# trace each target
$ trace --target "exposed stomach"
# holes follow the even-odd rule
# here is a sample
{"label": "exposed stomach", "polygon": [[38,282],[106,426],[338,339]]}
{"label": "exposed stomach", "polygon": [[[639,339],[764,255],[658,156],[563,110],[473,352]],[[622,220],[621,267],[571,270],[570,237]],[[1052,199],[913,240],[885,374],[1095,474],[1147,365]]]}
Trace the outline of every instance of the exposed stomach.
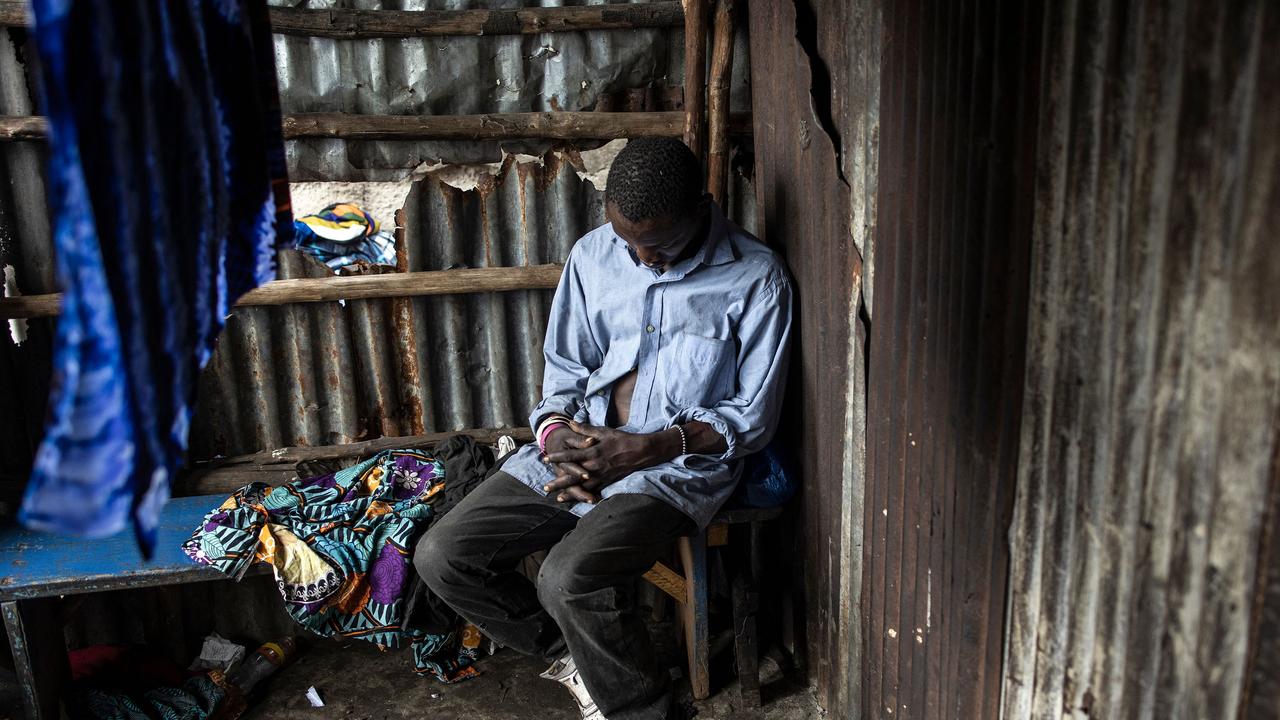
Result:
{"label": "exposed stomach", "polygon": [[626,425],[629,421],[630,408],[638,374],[637,369],[633,369],[613,383],[612,398],[609,412],[608,423],[610,427],[620,427]]}

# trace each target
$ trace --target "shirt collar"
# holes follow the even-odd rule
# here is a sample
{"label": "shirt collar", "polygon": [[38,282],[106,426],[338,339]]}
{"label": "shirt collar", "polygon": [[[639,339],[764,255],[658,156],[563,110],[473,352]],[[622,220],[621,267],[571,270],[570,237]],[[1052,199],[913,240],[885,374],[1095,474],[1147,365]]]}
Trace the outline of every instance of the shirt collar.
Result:
{"label": "shirt collar", "polygon": [[722,211],[714,201],[711,204],[711,225],[708,237],[703,249],[702,263],[708,265],[718,265],[730,262],[736,259],[729,236],[730,226]]}

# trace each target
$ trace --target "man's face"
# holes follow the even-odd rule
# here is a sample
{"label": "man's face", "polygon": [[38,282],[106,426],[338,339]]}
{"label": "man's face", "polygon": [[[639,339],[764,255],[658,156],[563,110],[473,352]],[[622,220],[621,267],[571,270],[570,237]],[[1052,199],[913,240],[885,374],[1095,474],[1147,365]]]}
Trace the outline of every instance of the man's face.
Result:
{"label": "man's face", "polygon": [[606,218],[613,224],[613,228],[618,237],[628,244],[642,263],[651,268],[666,270],[686,253],[696,243],[700,242],[699,232],[702,228],[702,221],[707,209],[705,202],[699,203],[694,212],[684,217],[669,217],[632,221],[625,217],[611,200],[606,206]]}

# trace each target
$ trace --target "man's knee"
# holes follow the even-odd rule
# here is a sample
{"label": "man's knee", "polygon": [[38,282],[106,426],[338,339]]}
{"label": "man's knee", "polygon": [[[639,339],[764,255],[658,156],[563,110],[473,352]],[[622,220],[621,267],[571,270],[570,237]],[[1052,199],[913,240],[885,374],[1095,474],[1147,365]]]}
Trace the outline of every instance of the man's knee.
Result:
{"label": "man's knee", "polygon": [[455,583],[458,571],[450,560],[456,558],[460,549],[456,540],[456,536],[448,532],[439,532],[440,528],[434,525],[419,540],[416,546],[413,560],[415,568],[426,585],[438,594],[444,593],[448,587]]}
{"label": "man's knee", "polygon": [[577,574],[575,570],[575,554],[559,552],[553,550],[541,565],[538,572],[536,585],[540,603],[551,613],[558,607],[563,607],[568,597],[576,588]]}

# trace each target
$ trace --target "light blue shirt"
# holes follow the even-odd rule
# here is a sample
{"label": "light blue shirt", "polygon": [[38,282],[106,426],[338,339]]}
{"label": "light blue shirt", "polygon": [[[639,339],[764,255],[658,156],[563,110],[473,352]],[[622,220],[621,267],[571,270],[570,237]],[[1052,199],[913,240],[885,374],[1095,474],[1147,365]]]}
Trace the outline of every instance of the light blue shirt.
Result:
{"label": "light blue shirt", "polygon": [[[709,238],[694,256],[661,273],[642,264],[608,223],[582,237],[571,252],[554,298],[544,346],[545,368],[542,399],[529,418],[533,427],[550,414],[560,413],[593,425],[606,426],[614,383],[635,368],[637,375],[625,432],[652,433],[694,420],[708,423],[725,438],[727,449],[722,455],[688,455],[636,472],[603,489],[602,497],[634,492],[662,499],[687,514],[703,528],[732,493],[740,470],[736,460],[763,448],[775,431],[783,396],[788,357],[792,298],[791,285],[780,258],[758,240],[730,222],[713,206]],[[503,470],[544,496],[542,486],[554,478],[554,471],[542,462],[536,443],[525,446],[505,463]],[[595,506],[579,502],[570,509],[581,516]]]}

